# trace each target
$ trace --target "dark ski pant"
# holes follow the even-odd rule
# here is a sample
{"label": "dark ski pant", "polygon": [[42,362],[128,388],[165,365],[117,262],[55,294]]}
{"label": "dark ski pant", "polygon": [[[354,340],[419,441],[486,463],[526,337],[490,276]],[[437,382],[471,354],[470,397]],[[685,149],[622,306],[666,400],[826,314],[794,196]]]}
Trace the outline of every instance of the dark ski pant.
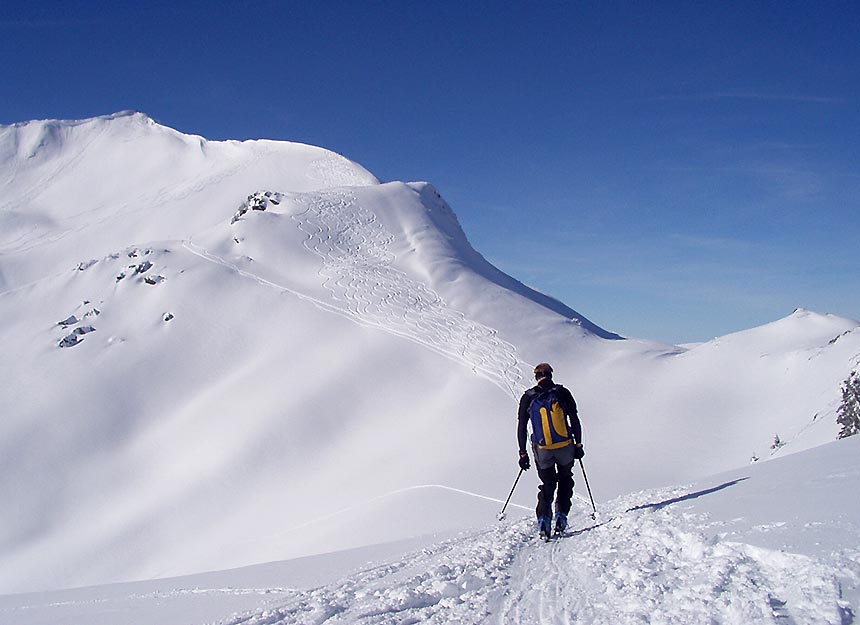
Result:
{"label": "dark ski pant", "polygon": [[553,502],[556,489],[558,487],[555,510],[567,515],[570,511],[574,485],[572,474],[573,467],[575,460],[573,456],[573,444],[558,450],[547,450],[534,448],[535,462],[541,484],[538,488],[538,500],[536,510],[537,518],[544,516],[552,518],[553,513]]}

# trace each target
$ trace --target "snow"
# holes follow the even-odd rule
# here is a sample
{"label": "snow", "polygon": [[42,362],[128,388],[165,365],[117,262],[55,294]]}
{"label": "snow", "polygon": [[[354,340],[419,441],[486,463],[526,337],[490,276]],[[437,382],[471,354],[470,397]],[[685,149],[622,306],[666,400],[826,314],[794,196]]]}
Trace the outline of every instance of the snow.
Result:
{"label": "snow", "polygon": [[[834,443],[841,382],[860,361],[858,321],[801,309],[771,324],[694,345],[670,345],[614,335],[566,305],[503,274],[472,249],[453,211],[429,183],[381,182],[361,166],[322,148],[274,141],[214,142],[163,127],[141,113],[124,113],[87,120],[30,122],[0,127],[0,378],[0,495],[7,511],[0,519],[0,608],[20,619],[99,623],[97,610],[126,611],[126,622],[367,622],[520,622],[563,620],[595,622],[764,622],[771,618],[846,624],[856,606],[856,505],[841,494],[856,487],[855,443]],[[534,362],[553,362],[558,381],[572,389],[583,419],[589,476],[601,508],[600,524],[589,530],[587,506],[575,518],[580,532],[536,552],[528,514],[534,503],[535,472],[524,475],[509,508],[509,524],[493,522],[516,475],[515,410]],[[801,525],[785,504],[802,496],[811,502]],[[800,570],[812,585],[799,587],[787,570]],[[546,581],[533,577],[535,569],[554,571]],[[835,570],[845,592],[833,596]]]}
{"label": "snow", "polygon": [[860,486],[859,439],[849,439],[788,457],[703,479],[682,487],[639,491],[599,504],[598,521],[591,521],[589,505],[578,500],[566,535],[546,545],[538,540],[529,514],[442,539],[431,537],[296,560],[181,578],[82,589],[0,597],[0,617],[22,625],[49,623],[112,623],[176,625],[194,623],[240,624],[343,623],[590,623],[601,624],[652,623],[815,623],[841,625],[852,622],[860,599],[860,504],[851,495]]}

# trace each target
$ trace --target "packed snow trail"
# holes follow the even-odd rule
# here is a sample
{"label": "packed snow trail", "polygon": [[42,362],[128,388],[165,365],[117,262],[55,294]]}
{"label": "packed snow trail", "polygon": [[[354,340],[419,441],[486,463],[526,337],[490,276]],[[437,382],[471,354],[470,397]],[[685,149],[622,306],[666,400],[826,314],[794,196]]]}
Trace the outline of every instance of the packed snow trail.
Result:
{"label": "packed snow trail", "polygon": [[[415,536],[408,547],[395,543],[265,565],[171,579],[25,595],[0,596],[0,621],[19,624],[144,625],[414,625],[420,623],[473,625],[602,624],[623,625],[853,625],[860,606],[860,520],[855,499],[842,495],[857,491],[856,445],[851,442],[824,454],[778,460],[688,486],[636,492],[599,505],[599,520],[591,521],[588,505],[576,501],[569,532],[547,544],[538,539],[532,516],[465,532],[443,543]],[[799,471],[811,479],[796,482]],[[351,517],[344,514],[344,527],[349,529]]]}
{"label": "packed snow trail", "polygon": [[653,504],[655,492],[633,494],[614,501],[601,515],[607,519],[594,523],[584,509],[571,515],[571,531],[547,544],[538,540],[531,517],[501,525],[426,548],[399,560],[373,567],[332,584],[306,591],[288,590],[283,604],[220,620],[218,625],[322,625],[349,624],[404,625],[422,623],[438,625],[463,624],[534,625],[581,623],[591,625],[659,624],[672,625],[748,625],[760,623],[842,625],[853,623],[853,609],[842,596],[842,577],[850,578],[854,587],[860,580],[860,549],[847,549],[837,557],[838,566],[812,557],[709,537],[705,516],[673,510],[672,503],[682,501],[689,490],[675,489],[657,492],[659,503]]}
{"label": "packed snow trail", "polygon": [[694,519],[678,524],[669,511],[631,510],[604,524],[585,527],[542,551],[535,550],[518,560],[496,622],[507,624],[584,623],[595,625],[614,625],[626,623],[705,624],[800,623],[843,624],[844,606],[841,601],[839,583],[830,569],[806,556],[762,549],[743,544],[708,539],[698,530]]}

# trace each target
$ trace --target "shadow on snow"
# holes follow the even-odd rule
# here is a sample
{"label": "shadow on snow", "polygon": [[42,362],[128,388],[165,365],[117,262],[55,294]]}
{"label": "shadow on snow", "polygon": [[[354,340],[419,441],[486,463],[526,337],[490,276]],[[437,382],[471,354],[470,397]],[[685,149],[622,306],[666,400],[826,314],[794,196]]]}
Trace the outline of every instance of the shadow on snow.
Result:
{"label": "shadow on snow", "polygon": [[650,510],[655,511],[673,504],[698,498],[702,496],[714,493],[734,485],[750,478],[745,477],[736,479],[711,488],[691,493],[657,503],[644,504],[630,508],[626,512],[641,510]]}

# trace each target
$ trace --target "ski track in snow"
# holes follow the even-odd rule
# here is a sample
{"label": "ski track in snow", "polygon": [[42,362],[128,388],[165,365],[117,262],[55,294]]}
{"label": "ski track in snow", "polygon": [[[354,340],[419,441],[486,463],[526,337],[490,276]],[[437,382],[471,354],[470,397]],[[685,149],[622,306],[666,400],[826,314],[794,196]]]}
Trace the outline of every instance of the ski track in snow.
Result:
{"label": "ski track in snow", "polygon": [[633,511],[607,523],[586,528],[541,552],[535,551],[517,563],[520,570],[512,574],[513,582],[500,612],[498,623],[513,624],[582,622],[596,625],[626,623],[706,624],[711,623],[749,624],[756,623],[844,623],[839,584],[830,569],[805,556],[756,548],[749,545],[709,540],[690,525],[679,526],[667,521],[670,517],[655,511]]}
{"label": "ski track in snow", "polygon": [[[330,583],[307,589],[279,585],[259,586],[168,587],[149,592],[15,606],[11,614],[72,606],[95,618],[140,600],[173,603],[187,596],[215,599],[226,596],[253,596],[254,609],[205,618],[206,625],[570,625],[853,625],[857,608],[842,597],[843,584],[854,590],[860,585],[860,550],[853,546],[818,558],[726,540],[708,530],[715,524],[706,516],[670,506],[690,493],[687,487],[629,494],[604,506],[599,522],[592,521],[585,507],[575,508],[567,534],[546,544],[538,539],[532,518],[501,523],[386,561],[373,564]],[[204,620],[190,615],[182,623],[203,625]]]}
{"label": "ski track in snow", "polygon": [[573,531],[547,544],[538,540],[532,519],[512,522],[435,545],[401,559],[369,568],[332,584],[309,590],[284,590],[283,603],[219,620],[217,625],[304,625],[371,624],[375,625],[460,624],[534,625],[581,623],[591,625],[624,625],[628,624],[703,625],[800,624],[849,625],[855,621],[852,609],[842,598],[839,575],[851,578],[855,586],[860,574],[860,550],[847,551],[839,557],[842,571],[810,557],[709,538],[703,530],[708,525],[704,517],[647,507],[632,509],[630,496],[616,501],[607,521],[593,522],[585,512],[571,515]]}
{"label": "ski track in snow", "polygon": [[[287,532],[292,532],[315,524],[324,520],[343,517],[346,513],[389,498],[406,493],[424,490],[442,490],[504,505],[504,500],[497,498],[457,488],[439,484],[421,484],[393,490],[361,501],[355,504],[334,510],[333,511],[289,527],[270,538]],[[510,511],[516,508],[529,511],[533,509],[519,504],[508,502],[507,507]]]}
{"label": "ski track in snow", "polygon": [[437,352],[456,357],[516,398],[523,380],[515,346],[499,338],[496,330],[469,319],[461,312],[450,308],[437,293],[393,266],[395,258],[389,248],[395,237],[381,224],[374,213],[361,206],[352,192],[341,190],[302,195],[299,200],[307,209],[291,216],[307,236],[304,245],[322,259],[321,275],[324,287],[330,292],[334,301],[352,316],[415,341]]}
{"label": "ski track in snow", "polygon": [[380,329],[415,342],[439,354],[465,364],[477,374],[487,379],[517,399],[523,383],[522,367],[514,346],[500,338],[496,330],[467,318],[464,313],[450,308],[436,292],[393,266],[395,257],[389,248],[395,237],[378,220],[374,213],[362,207],[350,190],[338,190],[300,195],[295,199],[303,210],[289,214],[305,235],[304,246],[321,259],[322,266],[319,271],[322,287],[332,295],[329,301],[268,280],[208,251],[189,240],[183,241],[185,249],[206,260],[226,267],[263,285],[291,293],[329,312],[340,314],[363,325]]}

